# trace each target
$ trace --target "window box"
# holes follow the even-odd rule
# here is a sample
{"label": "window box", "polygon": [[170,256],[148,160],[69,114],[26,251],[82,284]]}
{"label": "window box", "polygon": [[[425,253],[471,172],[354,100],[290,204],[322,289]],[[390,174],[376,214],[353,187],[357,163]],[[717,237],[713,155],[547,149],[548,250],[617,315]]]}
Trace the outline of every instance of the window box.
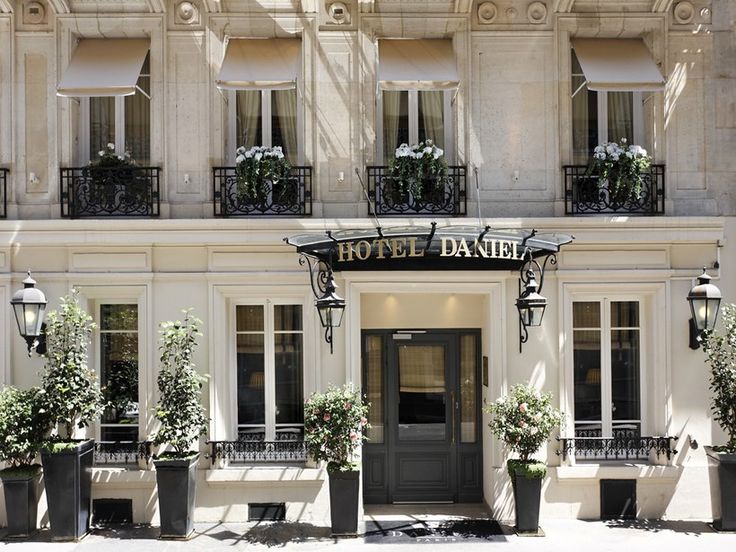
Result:
{"label": "window box", "polygon": [[676,452],[673,442],[677,440],[677,437],[662,436],[640,436],[634,432],[616,432],[612,438],[605,438],[597,436],[578,436],[571,438],[558,438],[560,449],[556,452],[562,456],[563,461],[568,461],[572,463],[583,460],[628,461],[648,462],[653,453],[658,457],[665,456],[668,462]]}
{"label": "window box", "polygon": [[274,442],[257,439],[240,439],[236,441],[212,441],[208,442],[211,448],[210,457],[213,465],[226,465],[232,463],[247,463],[290,464],[295,463],[302,464],[306,463],[307,457],[305,445],[301,435],[293,439],[280,439],[277,433],[277,438]]}
{"label": "window box", "polygon": [[106,467],[110,466],[117,467],[133,468],[146,466],[152,457],[151,442],[149,441],[138,442],[132,441],[95,441],[94,464],[97,467]]}

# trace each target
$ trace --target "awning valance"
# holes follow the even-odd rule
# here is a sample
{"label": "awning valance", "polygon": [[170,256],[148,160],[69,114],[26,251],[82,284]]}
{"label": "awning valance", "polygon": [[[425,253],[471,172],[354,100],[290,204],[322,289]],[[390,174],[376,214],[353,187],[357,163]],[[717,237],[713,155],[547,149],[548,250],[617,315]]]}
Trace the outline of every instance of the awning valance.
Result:
{"label": "awning valance", "polygon": [[327,262],[335,271],[372,270],[510,270],[519,268],[528,254],[535,258],[556,254],[562,246],[571,242],[573,237],[563,234],[538,233],[534,230],[514,229],[493,229],[489,227],[457,226],[437,227],[434,223],[428,226],[402,226],[398,227],[327,231],[322,233],[301,234],[285,238],[285,242],[295,247],[297,252]]}
{"label": "awning valance", "polygon": [[382,89],[395,90],[444,90],[457,88],[459,84],[459,78],[451,39],[378,39],[378,53],[379,59],[378,76],[379,84]]}
{"label": "awning valance", "polygon": [[664,89],[665,81],[653,59],[649,50],[641,39],[619,39],[575,38],[571,42],[586,79],[588,89],[598,91],[657,91]]}
{"label": "awning valance", "polygon": [[271,39],[229,39],[222,65],[216,83],[217,87],[221,89],[236,90],[295,89],[297,76],[299,72],[299,64],[301,43],[300,39],[278,38]]}
{"label": "awning valance", "polygon": [[149,39],[81,39],[73,54],[70,62],[57,88],[57,95],[71,97],[122,96],[133,95],[136,91],[136,84],[149,49]]}

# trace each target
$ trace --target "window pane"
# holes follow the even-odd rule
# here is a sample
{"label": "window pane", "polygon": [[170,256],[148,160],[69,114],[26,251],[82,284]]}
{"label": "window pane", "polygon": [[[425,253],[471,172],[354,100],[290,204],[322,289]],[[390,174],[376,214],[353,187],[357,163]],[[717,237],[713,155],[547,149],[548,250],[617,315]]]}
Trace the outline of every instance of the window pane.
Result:
{"label": "window pane", "polygon": [[117,332],[113,333],[101,333],[100,339],[101,361],[100,377],[104,400],[109,404],[102,416],[102,423],[130,424],[136,426],[135,433],[137,438],[137,427],[139,415],[138,392],[138,335],[134,332]]}
{"label": "window pane", "polygon": [[439,148],[444,148],[444,91],[419,91],[418,96],[418,136],[420,142],[430,138]]}
{"label": "window pane", "polygon": [[115,442],[120,441],[137,442],[139,438],[138,435],[138,426],[132,426],[128,427],[124,426],[102,426],[100,429],[100,440],[104,442]]}
{"label": "window pane", "polygon": [[608,114],[608,140],[620,143],[624,137],[630,144],[635,144],[633,128],[633,92],[607,92]]}
{"label": "window pane", "polygon": [[460,340],[460,393],[461,415],[461,442],[466,442],[471,443],[476,441],[476,429],[477,421],[476,417],[477,407],[477,343],[477,339],[475,335],[461,335]]}
{"label": "window pane", "polygon": [[612,416],[613,420],[640,420],[640,357],[639,330],[612,330],[611,335],[611,364],[612,380],[611,384],[613,409]]}
{"label": "window pane", "polygon": [[276,331],[302,331],[302,305],[276,305],[274,308],[274,326]]}
{"label": "window pane", "polygon": [[130,152],[133,159],[140,165],[148,165],[150,161],[150,89],[149,59],[148,55],[136,84],[140,89],[133,95],[124,97],[125,107],[125,149]]}
{"label": "window pane", "polygon": [[122,330],[137,331],[137,305],[133,304],[108,304],[100,306],[101,319],[100,324],[101,331],[110,330]]}
{"label": "window pane", "polygon": [[265,420],[264,399],[264,336],[257,334],[242,334],[237,336],[237,388],[238,424],[263,424]]}
{"label": "window pane", "polygon": [[115,97],[92,97],[89,99],[90,133],[90,159],[95,161],[99,156],[99,151],[103,151],[107,149],[107,143],[115,143]]}
{"label": "window pane", "polygon": [[288,160],[294,165],[297,161],[297,116],[296,89],[289,90],[276,90],[272,91],[271,109],[272,111],[272,127],[271,146],[281,146]]}
{"label": "window pane", "polygon": [[597,302],[573,302],[573,328],[600,328],[600,304]]}
{"label": "window pane", "polygon": [[383,368],[383,336],[366,336],[365,351],[365,380],[364,387],[367,399],[370,404],[368,419],[372,426],[365,431],[370,443],[382,443],[384,439]]}
{"label": "window pane", "polygon": [[601,421],[601,411],[601,332],[596,330],[573,330],[574,392],[574,405],[575,421]]}
{"label": "window pane", "polygon": [[399,399],[398,434],[400,440],[444,440],[446,435],[446,407],[445,350],[444,345],[401,345],[399,349]]}
{"label": "window pane", "polygon": [[302,375],[303,343],[303,336],[299,334],[276,334],[274,338],[275,352],[275,382],[276,424],[283,424],[303,423],[303,379]]}
{"label": "window pane", "polygon": [[598,109],[597,104],[598,100],[597,93],[593,91],[589,91],[585,85],[586,80],[573,49],[572,59],[571,93],[574,94],[572,101],[572,133],[574,162],[587,164],[592,156],[593,150],[598,143]]}
{"label": "window pane", "polygon": [[237,306],[236,311],[236,332],[247,331],[264,332],[264,310],[263,306],[255,305],[247,305],[243,306]]}
{"label": "window pane", "polygon": [[409,137],[408,96],[408,91],[384,91],[382,96],[383,100],[383,134],[384,162],[386,162],[394,157],[395,150],[402,143],[408,143]]}
{"label": "window pane", "polygon": [[611,325],[615,328],[632,328],[639,327],[639,313],[638,302],[634,301],[630,301],[626,302],[611,302]]}
{"label": "window pane", "polygon": [[236,92],[236,143],[243,146],[247,149],[255,145],[263,145],[262,128],[261,90],[240,90]]}

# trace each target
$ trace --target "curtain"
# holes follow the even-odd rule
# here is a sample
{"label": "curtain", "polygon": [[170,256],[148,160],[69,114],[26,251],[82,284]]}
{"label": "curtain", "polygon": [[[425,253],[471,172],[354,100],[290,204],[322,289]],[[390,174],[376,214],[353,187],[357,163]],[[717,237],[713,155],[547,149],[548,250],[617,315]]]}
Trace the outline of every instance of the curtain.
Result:
{"label": "curtain", "polygon": [[93,97],[89,99],[90,131],[90,135],[89,152],[90,160],[95,160],[99,157],[98,152],[106,149],[107,143],[115,143],[115,97]]}
{"label": "curtain", "polygon": [[438,345],[412,345],[399,347],[399,379],[400,393],[445,393],[445,385],[444,346]]}
{"label": "curtain", "polygon": [[420,142],[430,138],[438,147],[444,149],[444,121],[443,117],[444,111],[443,106],[444,92],[439,90],[431,91],[419,91],[418,106],[419,111],[418,120],[419,127],[418,132],[418,138]]}
{"label": "curtain", "polygon": [[608,140],[620,143],[622,138],[626,138],[629,144],[634,144],[633,127],[633,92],[608,92]]}
{"label": "curtain", "polygon": [[[573,149],[574,162],[579,163],[587,164],[592,155],[593,149],[597,143],[597,96],[595,92],[589,92],[584,85],[572,99],[572,119],[573,123],[572,127]],[[574,92],[578,90],[585,80],[584,76],[572,76],[572,91]],[[590,110],[592,106],[595,117],[591,122],[590,115]],[[591,134],[594,138],[595,144],[591,144]]]}
{"label": "curtain", "polygon": [[125,97],[125,139],[124,150],[130,152],[133,159],[140,165],[149,165],[151,156],[150,143],[150,101],[149,97],[151,92],[150,81],[149,57],[147,56],[137,82],[138,90],[134,95]]}
{"label": "curtain", "polygon": [[236,93],[236,132],[235,147],[243,146],[247,149],[255,145],[262,145],[261,95],[261,90],[238,90]]}
{"label": "curtain", "polygon": [[[400,131],[400,120],[402,116],[402,95],[407,96],[405,101],[408,105],[408,92],[404,91],[384,91],[382,96],[383,100],[383,155],[384,163],[393,158],[395,150],[401,142]],[[408,128],[408,119],[407,121],[407,130]]]}
{"label": "curtain", "polygon": [[293,164],[298,163],[297,128],[297,98],[295,89],[289,90],[272,90],[272,146],[276,146],[281,145],[288,160]]}

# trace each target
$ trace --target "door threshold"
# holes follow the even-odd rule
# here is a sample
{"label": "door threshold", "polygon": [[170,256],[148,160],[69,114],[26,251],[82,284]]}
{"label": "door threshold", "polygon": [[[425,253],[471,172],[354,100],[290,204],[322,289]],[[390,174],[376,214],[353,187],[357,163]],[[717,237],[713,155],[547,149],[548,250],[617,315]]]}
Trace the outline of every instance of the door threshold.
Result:
{"label": "door threshold", "polygon": [[430,501],[418,500],[416,501],[394,501],[390,504],[399,505],[421,505],[426,504],[431,505],[440,504],[444,505],[445,504],[455,504],[455,501]]}

